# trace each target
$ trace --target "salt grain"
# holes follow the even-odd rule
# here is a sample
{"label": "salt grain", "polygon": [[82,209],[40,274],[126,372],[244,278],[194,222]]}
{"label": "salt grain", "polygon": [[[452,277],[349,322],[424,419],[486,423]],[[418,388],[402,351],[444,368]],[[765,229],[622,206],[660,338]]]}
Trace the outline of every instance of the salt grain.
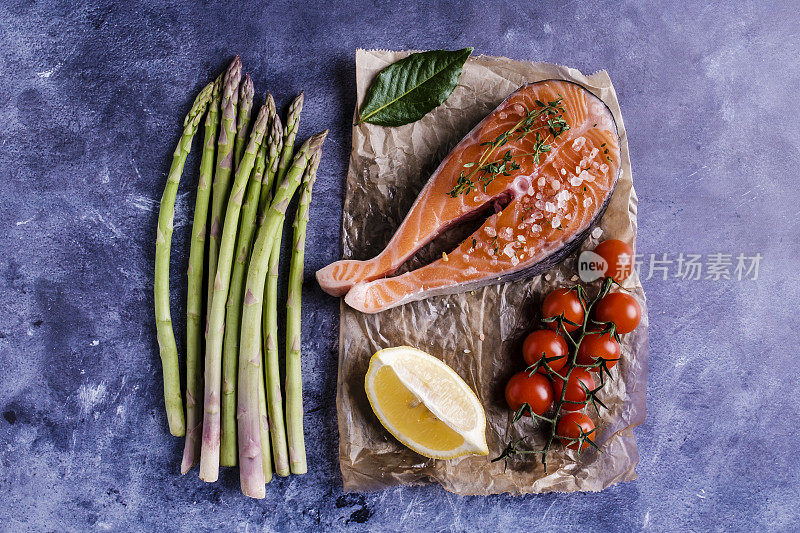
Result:
{"label": "salt grain", "polygon": [[602,228],[596,227],[592,232],[591,234],[593,238],[598,239],[602,236],[603,232]]}
{"label": "salt grain", "polygon": [[586,141],[586,139],[582,136],[575,139],[572,144],[572,149],[576,151],[581,149],[584,145]]}

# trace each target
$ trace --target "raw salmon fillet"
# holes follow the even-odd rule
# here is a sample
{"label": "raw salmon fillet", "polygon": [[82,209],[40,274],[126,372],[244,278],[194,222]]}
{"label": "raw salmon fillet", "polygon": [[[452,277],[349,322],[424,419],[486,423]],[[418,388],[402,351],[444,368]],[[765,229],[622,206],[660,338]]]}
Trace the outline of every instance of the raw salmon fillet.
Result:
{"label": "raw salmon fillet", "polygon": [[[470,290],[489,284],[542,273],[561,261],[580,244],[599,221],[611,197],[621,170],[619,138],[614,117],[601,100],[579,85],[567,81],[549,80],[525,85],[512,94],[470,132],[438,166],[385,249],[372,260],[340,260],[316,272],[319,284],[329,295],[344,296],[347,304],[367,314],[433,296]],[[419,269],[388,278],[421,248],[450,227],[487,209],[493,214],[452,252]]]}

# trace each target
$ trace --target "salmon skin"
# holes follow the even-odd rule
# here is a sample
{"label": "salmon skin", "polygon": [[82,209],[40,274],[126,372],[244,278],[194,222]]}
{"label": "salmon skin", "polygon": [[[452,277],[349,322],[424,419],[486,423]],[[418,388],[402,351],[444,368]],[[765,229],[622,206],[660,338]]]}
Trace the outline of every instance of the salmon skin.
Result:
{"label": "salmon skin", "polygon": [[[540,274],[550,269],[576,249],[602,217],[621,173],[620,142],[615,120],[603,102],[578,84],[554,79],[523,85],[486,117],[445,158],[429,180],[385,249],[371,260],[339,260],[316,272],[321,288],[333,296],[345,295],[346,303],[361,312],[374,313],[428,297],[471,290],[482,286]],[[424,246],[451,226],[493,207],[496,212],[451,252],[427,265],[393,277],[388,277]]]}

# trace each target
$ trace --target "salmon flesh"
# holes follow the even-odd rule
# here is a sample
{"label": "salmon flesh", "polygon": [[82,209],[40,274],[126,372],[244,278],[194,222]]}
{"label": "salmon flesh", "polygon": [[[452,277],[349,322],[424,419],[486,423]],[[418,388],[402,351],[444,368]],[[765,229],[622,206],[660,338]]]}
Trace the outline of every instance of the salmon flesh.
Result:
{"label": "salmon flesh", "polygon": [[[446,157],[432,175],[387,246],[378,256],[368,260],[339,260],[316,272],[321,287],[332,296],[346,295],[345,302],[361,312],[373,313],[427,297],[471,290],[489,284],[540,274],[555,266],[580,245],[603,215],[621,172],[620,143],[615,120],[604,102],[576,83],[548,80],[521,86],[482,121]],[[449,253],[427,265],[396,276],[390,276],[424,246],[452,226],[488,209],[493,212],[480,227]]]}

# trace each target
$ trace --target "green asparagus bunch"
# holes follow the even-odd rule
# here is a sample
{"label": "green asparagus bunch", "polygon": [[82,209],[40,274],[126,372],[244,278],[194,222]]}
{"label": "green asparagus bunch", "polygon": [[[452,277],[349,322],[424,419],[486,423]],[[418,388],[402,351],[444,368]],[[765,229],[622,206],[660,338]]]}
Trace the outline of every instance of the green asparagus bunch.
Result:
{"label": "green asparagus bunch", "polygon": [[[243,494],[261,499],[274,470],[281,476],[306,473],[300,368],[300,310],[305,237],[311,193],[327,131],[311,136],[295,154],[294,145],[304,100],[302,92],[291,104],[284,129],[272,96],[269,92],[250,130],[255,88],[249,75],[242,76],[241,60],[236,56],[223,75],[201,90],[184,122],[184,130],[174,154],[162,200],[157,227],[154,295],[157,333],[163,368],[165,405],[171,434],[186,436],[180,472],[185,473],[200,462],[200,478],[208,482],[218,480],[220,466],[239,466]],[[204,138],[189,251],[186,329],[186,389],[181,391],[178,355],[169,308],[169,260],[175,199],[184,164],[204,115]],[[286,406],[281,392],[277,286],[280,273],[280,242],[287,208],[299,187],[301,196],[295,218],[286,313]],[[206,316],[204,343],[201,317]]]}

